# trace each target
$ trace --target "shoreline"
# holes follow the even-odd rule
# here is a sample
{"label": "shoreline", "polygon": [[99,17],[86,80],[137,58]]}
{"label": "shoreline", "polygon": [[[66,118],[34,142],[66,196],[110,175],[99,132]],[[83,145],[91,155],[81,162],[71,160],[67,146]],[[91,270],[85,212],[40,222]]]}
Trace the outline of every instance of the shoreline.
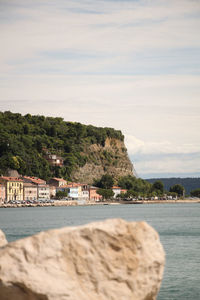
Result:
{"label": "shoreline", "polygon": [[115,201],[95,202],[88,202],[83,204],[79,204],[76,200],[70,201],[55,200],[54,203],[45,203],[25,204],[2,204],[1,203],[0,208],[11,208],[30,207],[49,207],[54,206],[52,207],[67,206],[85,206],[104,205],[130,205],[149,204],[162,204],[189,203],[200,203],[200,198],[195,198],[197,199],[188,199],[168,200],[152,200],[132,201]]}

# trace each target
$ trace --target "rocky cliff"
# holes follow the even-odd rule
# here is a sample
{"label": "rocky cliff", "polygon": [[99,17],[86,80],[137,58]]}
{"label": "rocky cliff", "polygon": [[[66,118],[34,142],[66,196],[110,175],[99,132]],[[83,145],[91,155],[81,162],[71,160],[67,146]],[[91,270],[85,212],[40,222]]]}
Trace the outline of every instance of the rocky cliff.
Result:
{"label": "rocky cliff", "polygon": [[144,222],[132,222],[130,223],[120,219],[115,219],[102,222],[88,224],[84,226],[64,228],[40,233],[34,236],[6,244],[3,234],[0,252],[0,300],[114,300],[118,299],[123,300],[155,300],[159,290],[162,278],[165,258],[163,249],[158,236],[154,229]]}
{"label": "rocky cliff", "polygon": [[107,174],[111,175],[115,178],[119,178],[121,176],[131,175],[135,175],[133,170],[133,166],[128,156],[126,147],[123,140],[121,140],[114,138],[106,138],[104,146],[97,144],[86,145],[82,154],[87,157],[87,163],[83,166],[76,169],[72,174],[72,179],[75,181],[93,183],[94,179],[99,179],[103,174]]}

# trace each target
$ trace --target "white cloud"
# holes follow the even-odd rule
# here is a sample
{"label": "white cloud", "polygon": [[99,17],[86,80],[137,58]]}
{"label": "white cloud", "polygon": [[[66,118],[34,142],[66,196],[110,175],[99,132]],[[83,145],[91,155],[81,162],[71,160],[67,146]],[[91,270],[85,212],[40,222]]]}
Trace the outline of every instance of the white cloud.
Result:
{"label": "white cloud", "polygon": [[177,144],[167,140],[163,140],[155,142],[149,141],[143,141],[135,137],[130,135],[126,135],[125,137],[125,141],[130,155],[139,154],[152,154],[156,155],[165,154],[190,154],[199,152],[200,146],[199,140],[196,144],[194,143]]}
{"label": "white cloud", "polygon": [[[156,0],[150,1],[143,0],[137,1],[44,1],[27,1],[21,0],[17,1],[1,1],[0,18],[1,45],[0,62],[1,73],[0,78],[0,109],[26,113],[43,114],[63,117],[67,120],[89,123],[99,126],[108,126],[121,129],[127,137],[127,144],[130,155],[170,154],[177,153],[191,154],[199,150],[200,98],[199,54],[200,42],[199,36],[200,20],[200,2],[191,0],[173,1]],[[138,165],[139,171],[146,168],[142,161]],[[177,166],[174,159],[173,165],[168,165],[174,170]],[[199,164],[197,156],[194,161]],[[148,162],[148,170],[152,162]],[[166,169],[165,165],[158,163]]]}
{"label": "white cloud", "polygon": [[199,151],[200,147],[200,143],[183,144],[173,143],[171,141],[163,140],[157,142],[147,141],[143,141],[133,136],[126,135],[125,140],[128,150],[128,152],[134,164],[135,169],[139,175],[146,178],[155,176],[152,174],[167,174],[179,174],[179,176],[182,174],[187,173],[192,175],[196,173],[200,174],[200,169],[199,165],[200,157]]}
{"label": "white cloud", "polygon": [[[78,49],[84,52],[102,53],[120,56],[122,60],[124,55],[131,55],[140,51],[155,49],[171,49],[179,47],[199,47],[198,30],[200,23],[199,18],[195,18],[191,15],[200,13],[200,7],[199,2],[191,1],[182,1],[180,6],[180,1],[169,1],[167,2],[159,1],[132,3],[118,4],[109,1],[103,2],[99,5],[98,1],[93,1],[87,2],[83,1],[76,3],[77,12],[72,12],[73,2],[65,2],[59,1],[57,6],[42,5],[42,2],[37,1],[35,5],[31,6],[22,1],[21,2],[25,7],[17,6],[13,9],[16,15],[26,16],[26,18],[16,18],[16,22],[7,22],[1,25],[1,57],[4,61],[36,58],[41,51],[49,50],[53,51],[67,49],[73,50]],[[89,9],[88,4],[93,6],[96,11],[102,12],[101,14],[81,13],[78,11]],[[36,8],[40,4],[39,9]]]}
{"label": "white cloud", "polygon": [[147,178],[150,177],[154,177],[153,173],[154,174],[177,174],[181,175],[188,174],[200,174],[200,170],[199,165],[200,156],[199,155],[193,156],[195,157],[187,156],[182,155],[184,156],[176,155],[178,156],[167,156],[163,158],[151,159],[147,160],[147,159],[142,160],[135,163],[135,167],[140,176]]}

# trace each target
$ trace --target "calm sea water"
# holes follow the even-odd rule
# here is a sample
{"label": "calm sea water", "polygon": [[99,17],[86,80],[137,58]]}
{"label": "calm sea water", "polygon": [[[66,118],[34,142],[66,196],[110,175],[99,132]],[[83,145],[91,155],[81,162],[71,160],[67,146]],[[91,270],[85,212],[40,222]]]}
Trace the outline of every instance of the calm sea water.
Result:
{"label": "calm sea water", "polygon": [[109,218],[122,218],[129,221],[145,220],[159,232],[161,241],[164,247],[166,254],[166,263],[164,277],[159,295],[157,299],[162,300],[196,300],[200,299],[200,203],[193,203],[189,204],[179,204],[125,205],[91,206],[85,207],[81,206],[77,207],[47,207],[25,208],[10,208],[0,209],[0,227],[7,236],[8,242],[31,235],[43,230],[54,228],[84,224],[93,221],[101,220]]}

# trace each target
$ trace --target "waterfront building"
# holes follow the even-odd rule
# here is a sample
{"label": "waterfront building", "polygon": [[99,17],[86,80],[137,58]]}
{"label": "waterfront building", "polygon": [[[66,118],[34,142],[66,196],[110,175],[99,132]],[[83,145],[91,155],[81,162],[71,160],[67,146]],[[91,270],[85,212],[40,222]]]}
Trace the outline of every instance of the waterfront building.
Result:
{"label": "waterfront building", "polygon": [[38,199],[41,200],[49,200],[50,198],[50,190],[49,185],[43,184],[39,184],[38,187]]}
{"label": "waterfront building", "polygon": [[89,200],[89,189],[90,187],[86,184],[81,184],[81,196],[82,200],[87,201]]}
{"label": "waterfront building", "polygon": [[119,196],[121,193],[121,187],[115,186],[114,186],[113,185],[112,190],[114,194],[113,198],[116,198],[118,194]]}
{"label": "waterfront building", "polygon": [[49,200],[50,198],[50,192],[49,185],[47,185],[45,180],[36,177],[24,176],[23,175],[23,180],[27,183],[31,183],[37,186],[37,199],[44,200]]}
{"label": "waterfront building", "polygon": [[97,193],[98,188],[93,186],[90,186],[89,191],[89,200],[91,201],[93,201],[97,202],[102,200],[102,196]]}
{"label": "waterfront building", "polygon": [[0,204],[3,204],[5,201],[5,186],[2,184],[0,184]]}
{"label": "waterfront building", "polygon": [[82,193],[81,186],[82,185],[75,183],[70,184],[68,185],[69,189],[69,197],[75,200],[79,200],[77,199],[80,198]]}
{"label": "waterfront building", "polygon": [[12,177],[1,176],[0,179],[0,183],[4,185],[5,187],[5,198],[7,202],[12,201],[22,201],[23,199],[23,180],[18,178]]}
{"label": "waterfront building", "polygon": [[52,198],[56,196],[56,186],[50,185],[49,184],[50,198]]}
{"label": "waterfront building", "polygon": [[30,200],[37,200],[38,192],[38,190],[37,185],[30,183],[26,183],[22,184],[24,185],[24,199],[25,201]]}

